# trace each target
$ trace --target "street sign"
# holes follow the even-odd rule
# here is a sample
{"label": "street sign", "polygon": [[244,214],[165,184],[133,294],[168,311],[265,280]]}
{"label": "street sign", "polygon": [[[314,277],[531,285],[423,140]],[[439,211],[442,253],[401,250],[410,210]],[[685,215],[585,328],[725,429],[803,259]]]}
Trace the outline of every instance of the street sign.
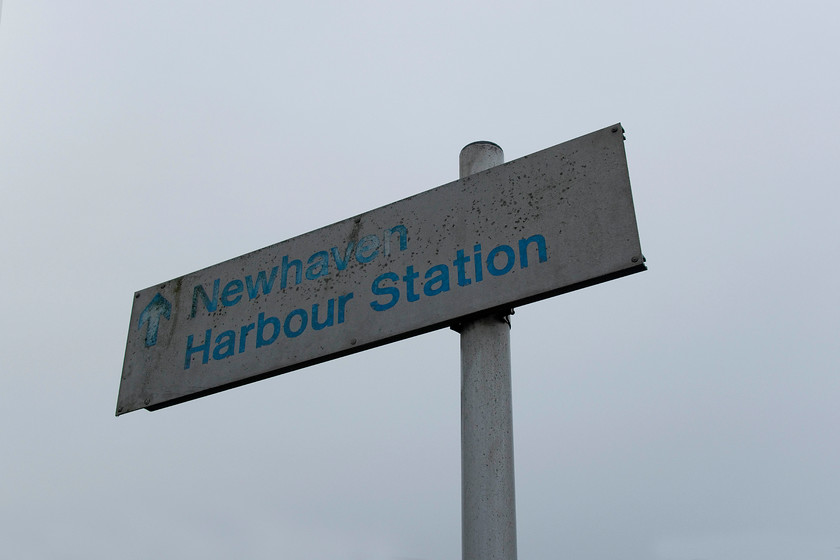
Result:
{"label": "street sign", "polygon": [[154,410],[447,326],[492,310],[503,310],[644,270],[620,124],[615,125],[271,246],[135,293],[117,407],[117,415],[143,408]]}

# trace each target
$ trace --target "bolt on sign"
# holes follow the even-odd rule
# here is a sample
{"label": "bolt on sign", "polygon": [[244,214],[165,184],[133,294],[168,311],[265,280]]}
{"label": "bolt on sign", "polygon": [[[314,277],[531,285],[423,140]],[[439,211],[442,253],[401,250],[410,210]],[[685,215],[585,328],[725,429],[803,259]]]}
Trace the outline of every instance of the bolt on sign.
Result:
{"label": "bolt on sign", "polygon": [[143,408],[154,410],[447,326],[493,310],[503,310],[645,270],[635,218],[621,124],[615,125],[345,220],[135,293],[117,407],[117,415]]}

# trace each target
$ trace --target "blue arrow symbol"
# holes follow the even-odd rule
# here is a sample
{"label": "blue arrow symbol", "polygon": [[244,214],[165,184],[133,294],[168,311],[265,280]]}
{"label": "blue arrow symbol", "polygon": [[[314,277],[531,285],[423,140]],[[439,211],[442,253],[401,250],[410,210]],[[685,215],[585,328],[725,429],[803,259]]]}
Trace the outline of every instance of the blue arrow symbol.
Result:
{"label": "blue arrow symbol", "polygon": [[142,327],[145,322],[148,322],[148,327],[145,339],[145,346],[150,347],[156,345],[160,319],[163,315],[166,319],[170,319],[171,303],[158,293],[140,314],[138,329]]}

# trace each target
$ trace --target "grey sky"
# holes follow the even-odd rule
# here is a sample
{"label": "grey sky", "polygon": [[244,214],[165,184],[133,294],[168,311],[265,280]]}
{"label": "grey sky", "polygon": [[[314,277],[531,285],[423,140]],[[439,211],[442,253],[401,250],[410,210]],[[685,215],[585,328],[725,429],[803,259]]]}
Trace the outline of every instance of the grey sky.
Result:
{"label": "grey sky", "polygon": [[502,145],[508,161],[620,121],[627,131],[626,149],[647,272],[517,309],[512,332],[519,558],[656,560],[836,560],[840,555],[838,292],[840,120],[836,5],[826,2],[585,2],[571,8],[555,2],[293,3],[261,2],[74,2],[5,0],[0,21],[0,283],[4,312],[0,327],[0,540],[9,558],[152,558],[448,559],[461,557],[458,334],[440,331],[154,413],[113,417],[133,292],[456,179],[460,147],[482,138]]}

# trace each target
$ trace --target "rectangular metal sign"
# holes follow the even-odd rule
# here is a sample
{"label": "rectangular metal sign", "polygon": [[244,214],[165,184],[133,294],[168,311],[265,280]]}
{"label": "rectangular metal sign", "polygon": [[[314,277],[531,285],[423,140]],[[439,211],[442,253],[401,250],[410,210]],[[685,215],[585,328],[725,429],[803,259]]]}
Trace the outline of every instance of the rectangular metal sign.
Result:
{"label": "rectangular metal sign", "polygon": [[143,408],[153,410],[446,326],[484,312],[505,309],[644,270],[620,123],[491,169],[136,293],[132,310],[116,415]]}

